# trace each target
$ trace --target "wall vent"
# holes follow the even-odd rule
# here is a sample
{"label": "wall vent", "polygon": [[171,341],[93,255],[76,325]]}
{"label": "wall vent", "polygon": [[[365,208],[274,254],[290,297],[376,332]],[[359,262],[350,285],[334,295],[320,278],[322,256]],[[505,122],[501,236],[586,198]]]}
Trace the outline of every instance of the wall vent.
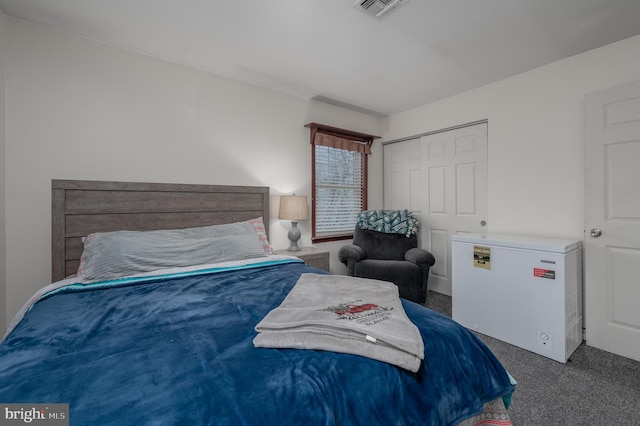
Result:
{"label": "wall vent", "polygon": [[372,17],[380,21],[394,11],[409,1],[410,0],[356,0],[353,5],[354,7],[367,15]]}

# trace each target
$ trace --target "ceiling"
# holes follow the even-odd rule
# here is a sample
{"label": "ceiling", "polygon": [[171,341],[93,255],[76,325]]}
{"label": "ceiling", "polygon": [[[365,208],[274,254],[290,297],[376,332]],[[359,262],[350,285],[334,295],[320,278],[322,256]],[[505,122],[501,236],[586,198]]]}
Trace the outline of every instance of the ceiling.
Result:
{"label": "ceiling", "polygon": [[353,0],[1,0],[0,8],[6,15],[34,22],[135,51],[286,93],[318,100],[380,116],[390,115],[529,70],[585,51],[640,34],[640,0],[410,0],[380,21],[353,8]]}

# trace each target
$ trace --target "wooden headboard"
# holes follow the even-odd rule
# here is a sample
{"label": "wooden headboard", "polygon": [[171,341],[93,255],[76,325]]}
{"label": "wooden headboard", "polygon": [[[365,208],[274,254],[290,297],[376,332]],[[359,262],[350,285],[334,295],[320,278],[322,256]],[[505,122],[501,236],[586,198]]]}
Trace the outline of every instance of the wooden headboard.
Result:
{"label": "wooden headboard", "polygon": [[141,230],[174,229],[237,222],[263,216],[267,234],[269,223],[269,191],[268,187],[124,182],[69,180],[52,180],[52,282],[57,281],[77,271],[83,247],[81,238],[93,232],[106,232],[120,230]]}

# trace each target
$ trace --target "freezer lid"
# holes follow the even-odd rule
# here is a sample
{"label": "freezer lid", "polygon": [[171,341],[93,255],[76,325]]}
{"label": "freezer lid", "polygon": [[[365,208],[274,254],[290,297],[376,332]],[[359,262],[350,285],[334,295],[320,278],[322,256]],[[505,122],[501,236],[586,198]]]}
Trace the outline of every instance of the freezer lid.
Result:
{"label": "freezer lid", "polygon": [[568,239],[544,237],[520,235],[500,234],[470,234],[459,234],[451,236],[451,241],[492,246],[506,247],[557,253],[567,253],[581,247],[581,241]]}

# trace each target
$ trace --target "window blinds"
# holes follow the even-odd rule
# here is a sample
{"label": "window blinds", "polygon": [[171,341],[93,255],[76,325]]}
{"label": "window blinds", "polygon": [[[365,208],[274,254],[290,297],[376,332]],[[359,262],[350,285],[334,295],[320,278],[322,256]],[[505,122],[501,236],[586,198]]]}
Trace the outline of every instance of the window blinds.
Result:
{"label": "window blinds", "polygon": [[352,232],[356,222],[357,215],[363,208],[363,159],[364,153],[353,150],[347,150],[316,144],[314,148],[316,173],[315,180],[315,214],[316,236],[333,235]]}

